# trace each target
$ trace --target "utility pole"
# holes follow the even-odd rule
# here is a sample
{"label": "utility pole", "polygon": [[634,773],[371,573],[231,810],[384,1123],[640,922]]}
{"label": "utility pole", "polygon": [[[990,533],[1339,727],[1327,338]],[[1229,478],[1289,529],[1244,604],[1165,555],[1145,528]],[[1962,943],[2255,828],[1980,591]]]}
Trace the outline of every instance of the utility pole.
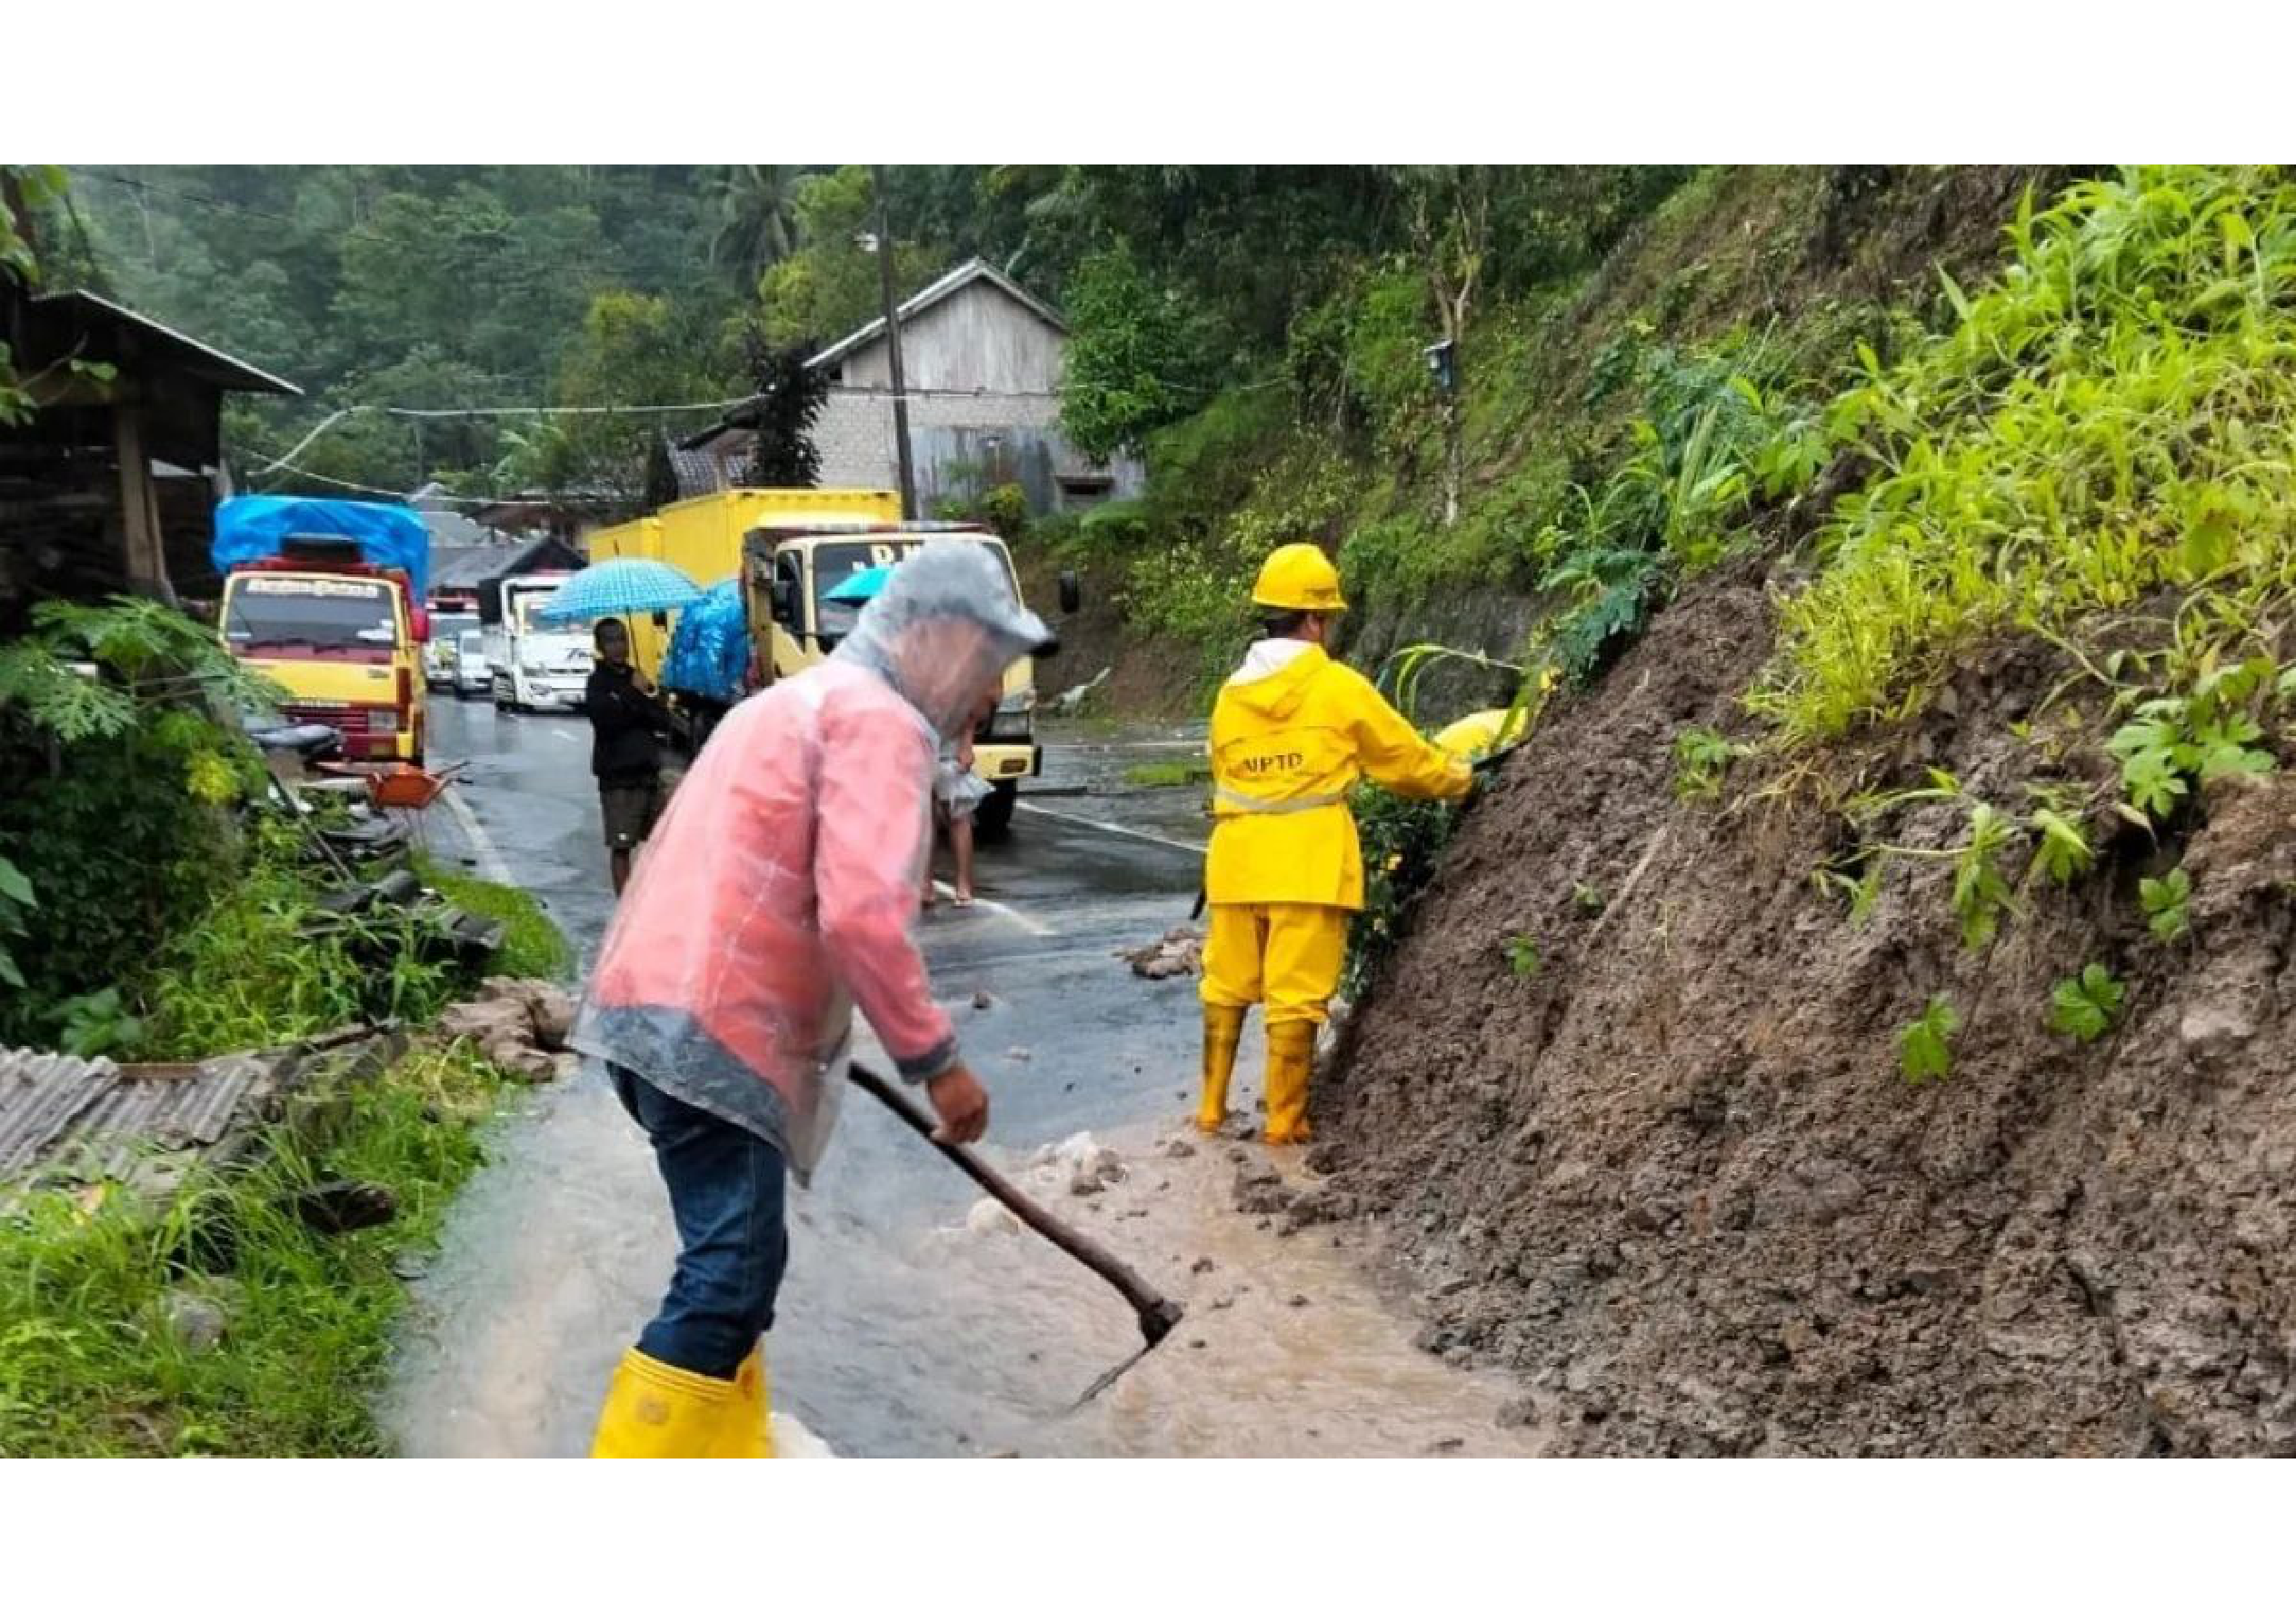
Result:
{"label": "utility pole", "polygon": [[880,263],[881,294],[888,343],[901,509],[904,521],[916,518],[913,476],[902,346],[894,284],[893,255],[883,165],[871,166],[876,205],[876,249]]}

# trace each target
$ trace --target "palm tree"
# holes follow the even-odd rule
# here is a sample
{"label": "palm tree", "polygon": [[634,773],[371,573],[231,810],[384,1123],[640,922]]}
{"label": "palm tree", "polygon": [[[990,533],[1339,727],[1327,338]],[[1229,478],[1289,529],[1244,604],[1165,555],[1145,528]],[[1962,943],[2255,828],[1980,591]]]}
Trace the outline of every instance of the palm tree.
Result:
{"label": "palm tree", "polygon": [[712,261],[728,271],[743,292],[753,291],[764,271],[796,251],[797,222],[794,201],[794,166],[733,164],[715,167],[705,183],[719,221],[711,244]]}

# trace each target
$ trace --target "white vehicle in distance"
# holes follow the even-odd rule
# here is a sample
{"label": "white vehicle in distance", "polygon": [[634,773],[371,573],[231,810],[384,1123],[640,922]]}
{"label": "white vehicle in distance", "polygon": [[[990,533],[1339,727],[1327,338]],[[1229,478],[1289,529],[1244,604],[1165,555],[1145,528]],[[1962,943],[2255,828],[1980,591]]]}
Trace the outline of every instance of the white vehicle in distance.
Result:
{"label": "white vehicle in distance", "polygon": [[477,630],[479,622],[475,613],[434,611],[429,618],[429,637],[423,648],[423,665],[426,686],[433,688],[457,688],[455,673],[464,632]]}
{"label": "white vehicle in distance", "polygon": [[474,697],[490,693],[493,688],[491,670],[487,656],[485,633],[474,626],[462,632],[457,641],[451,677],[453,688],[457,697]]}
{"label": "white vehicle in distance", "polygon": [[578,709],[582,705],[593,661],[590,627],[580,625],[563,627],[535,622],[532,613],[568,579],[568,572],[548,572],[504,578],[483,587],[480,617],[485,631],[485,653],[491,673],[494,701],[498,708],[517,711],[547,708]]}

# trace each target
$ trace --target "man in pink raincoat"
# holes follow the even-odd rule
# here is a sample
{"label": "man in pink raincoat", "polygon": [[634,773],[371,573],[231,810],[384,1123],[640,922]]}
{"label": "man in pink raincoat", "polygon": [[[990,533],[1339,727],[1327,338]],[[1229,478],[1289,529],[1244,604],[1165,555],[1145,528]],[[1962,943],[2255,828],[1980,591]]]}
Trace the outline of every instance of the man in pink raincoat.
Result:
{"label": "man in pink raincoat", "polygon": [[1007,665],[1050,641],[1043,623],[1020,606],[1005,564],[988,548],[955,539],[931,542],[898,565],[829,660],[741,703],[720,724],[662,815],[600,952],[573,1039],[575,1049],[605,1060],[618,1096],[652,1140],[683,1248],[665,1299],[614,1374],[593,1446],[594,1456],[760,1457],[772,1452],[760,1337],[770,1325],[788,1249],[783,1210],[784,1173],[808,1181],[833,1127],[852,1015],[857,1006],[906,1080],[924,1089],[951,1141],[977,1140],[987,1123],[987,1095],[958,1055],[953,1023],[934,1001],[912,931],[929,841],[929,796],[940,742],[965,737],[995,705]]}

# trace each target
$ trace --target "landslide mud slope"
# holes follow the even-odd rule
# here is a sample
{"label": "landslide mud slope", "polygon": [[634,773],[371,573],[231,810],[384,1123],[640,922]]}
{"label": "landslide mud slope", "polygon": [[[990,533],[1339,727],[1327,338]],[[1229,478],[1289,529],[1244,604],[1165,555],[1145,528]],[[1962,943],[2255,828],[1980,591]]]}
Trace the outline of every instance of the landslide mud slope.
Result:
{"label": "landslide mud slope", "polygon": [[[1520,1371],[1568,1449],[1588,1453],[2246,1454],[2295,1449],[2296,979],[2296,782],[2240,782],[2214,794],[2181,859],[2195,882],[2191,935],[2171,947],[2151,941],[2132,897],[2148,853],[2126,853],[2073,890],[2035,893],[1988,955],[1962,951],[1940,871],[1894,877],[1862,927],[1810,878],[1841,841],[1841,822],[1793,797],[1748,801],[1753,769],[1732,777],[1738,808],[1677,803],[1670,745],[1682,725],[1733,728],[1736,695],[1772,643],[1765,589],[1748,574],[1707,584],[1663,616],[1594,692],[1553,712],[1457,837],[1400,951],[1319,1087],[1320,1161],[1384,1215],[1427,1297],[1427,1346]],[[2039,698],[2054,674],[2003,657],[1969,670],[1960,713],[1903,741],[1905,761],[1951,766],[1973,791],[2002,793],[2040,771],[2000,724]],[[2097,959],[2128,982],[2120,1029],[2086,1048],[2045,1029],[2051,983]],[[1933,991],[1949,994],[1965,1020],[1950,1078],[1915,1087],[1898,1075],[1895,1034]],[[1538,971],[1519,974],[1505,944],[1524,936],[1539,948]]]}

